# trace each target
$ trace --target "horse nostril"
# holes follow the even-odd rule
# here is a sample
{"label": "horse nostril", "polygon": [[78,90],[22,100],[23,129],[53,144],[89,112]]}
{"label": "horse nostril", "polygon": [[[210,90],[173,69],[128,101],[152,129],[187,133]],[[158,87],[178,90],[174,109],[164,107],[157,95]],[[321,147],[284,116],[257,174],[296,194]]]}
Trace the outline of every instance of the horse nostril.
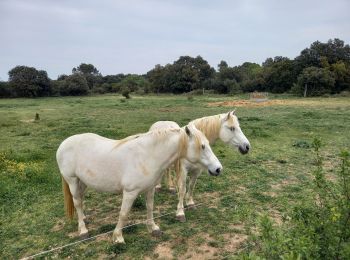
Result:
{"label": "horse nostril", "polygon": [[217,172],[218,174],[221,172],[221,168],[217,168],[216,170],[216,174]]}
{"label": "horse nostril", "polygon": [[246,145],[246,150],[249,151],[250,147],[249,145]]}

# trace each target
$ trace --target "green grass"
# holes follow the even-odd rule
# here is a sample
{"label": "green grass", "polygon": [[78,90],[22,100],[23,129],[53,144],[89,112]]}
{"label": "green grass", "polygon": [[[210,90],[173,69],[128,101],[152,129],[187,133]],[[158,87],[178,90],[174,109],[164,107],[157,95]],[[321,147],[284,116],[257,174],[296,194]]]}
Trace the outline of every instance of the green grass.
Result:
{"label": "green grass", "polygon": [[[319,137],[325,145],[322,151],[326,157],[330,175],[335,162],[335,156],[341,149],[350,149],[350,98],[315,98],[298,105],[296,100],[293,105],[254,107],[241,107],[237,109],[242,129],[252,144],[252,152],[245,157],[218,142],[213,148],[225,168],[223,174],[217,178],[202,174],[198,179],[194,201],[208,204],[186,212],[187,221],[179,224],[175,219],[177,197],[167,192],[157,193],[155,199],[155,216],[173,211],[174,215],[169,215],[155,221],[165,233],[161,238],[152,238],[143,224],[124,230],[125,245],[114,245],[109,236],[83,243],[48,254],[52,257],[81,259],[111,258],[117,255],[121,258],[163,257],[155,248],[166,247],[176,257],[212,254],[211,257],[236,257],[259,249],[244,241],[237,245],[232,244],[233,236],[250,237],[256,232],[257,218],[265,214],[275,218],[277,223],[292,206],[309,196],[313,158],[313,154],[310,145],[314,137]],[[157,96],[137,97],[127,100],[115,95],[30,99],[0,99],[0,206],[0,247],[1,257],[6,259],[19,258],[78,240],[76,219],[71,222],[65,219],[64,214],[60,175],[55,160],[55,152],[61,141],[75,133],[92,132],[111,138],[120,139],[132,134],[146,131],[153,122],[160,120],[173,120],[183,125],[195,118],[230,111],[229,107],[208,107],[208,102],[238,99],[242,97],[202,96],[190,100],[185,96]],[[90,219],[88,226],[91,236],[113,229],[117,219],[122,196],[98,193],[88,189],[86,200],[86,212]],[[144,196],[137,201],[129,218],[132,224],[146,218]],[[36,112],[40,114],[40,121],[34,121]],[[291,99],[281,95],[281,99]]]}

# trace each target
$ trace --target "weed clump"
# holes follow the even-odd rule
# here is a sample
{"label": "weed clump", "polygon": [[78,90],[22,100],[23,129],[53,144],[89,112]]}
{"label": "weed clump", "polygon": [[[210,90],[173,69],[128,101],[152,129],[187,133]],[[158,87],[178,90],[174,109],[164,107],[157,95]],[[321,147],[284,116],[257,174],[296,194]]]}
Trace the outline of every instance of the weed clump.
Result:
{"label": "weed clump", "polygon": [[295,147],[300,148],[307,149],[312,147],[311,143],[307,142],[309,141],[303,140],[296,140],[293,144],[292,146]]}
{"label": "weed clump", "polygon": [[255,256],[263,256],[268,259],[350,259],[350,175],[349,171],[350,161],[350,157],[349,152],[345,151],[340,153],[340,164],[337,169],[337,176],[336,180],[332,181],[327,178],[323,167],[323,159],[320,153],[321,143],[320,139],[314,139],[312,145],[315,155],[315,160],[314,164],[316,168],[313,172],[313,181],[311,187],[311,195],[302,202],[299,203],[283,216],[284,223],[280,226],[274,226],[272,220],[266,215],[260,218],[259,224],[260,234],[253,236],[254,243],[258,248],[257,252],[253,252]]}

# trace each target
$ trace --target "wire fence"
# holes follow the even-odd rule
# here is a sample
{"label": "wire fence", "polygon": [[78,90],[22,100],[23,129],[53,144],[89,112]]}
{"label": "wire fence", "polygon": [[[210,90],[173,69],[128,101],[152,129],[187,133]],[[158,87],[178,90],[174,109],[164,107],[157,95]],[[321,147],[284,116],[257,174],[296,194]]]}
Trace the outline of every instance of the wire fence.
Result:
{"label": "wire fence", "polygon": [[[59,250],[89,241],[96,239],[96,238],[104,236],[113,232],[114,230],[115,229],[99,234],[98,234],[94,236],[83,239],[60,246],[47,250],[39,252],[35,254],[22,258],[20,259],[22,260],[26,260],[33,259],[36,257],[45,255]],[[147,221],[152,220],[158,219],[175,213],[172,211],[152,218],[152,219],[146,219],[146,220],[131,224],[125,226],[121,229],[123,230],[130,227],[138,225],[145,224]],[[235,194],[231,195],[229,195],[221,197],[220,196],[211,198],[210,202],[201,202],[193,205],[194,207],[198,207],[206,205],[209,205],[209,203],[213,203],[213,201],[217,201],[217,200],[235,196]],[[184,210],[188,210],[190,208],[184,208]]]}

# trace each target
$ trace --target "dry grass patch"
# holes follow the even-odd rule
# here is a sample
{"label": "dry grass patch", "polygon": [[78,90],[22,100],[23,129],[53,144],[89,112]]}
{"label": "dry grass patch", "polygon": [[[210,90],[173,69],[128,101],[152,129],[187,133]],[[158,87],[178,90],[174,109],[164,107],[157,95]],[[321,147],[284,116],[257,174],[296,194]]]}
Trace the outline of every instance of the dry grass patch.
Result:
{"label": "dry grass patch", "polygon": [[269,100],[261,102],[257,102],[252,100],[244,100],[230,101],[214,102],[208,103],[209,108],[210,107],[260,107],[280,105],[285,106],[312,106],[316,107],[316,106],[339,107],[350,106],[346,100],[337,100],[337,102],[333,99],[328,99],[330,100],[324,99],[320,100],[308,99],[294,99],[282,100],[276,99],[274,100]]}

